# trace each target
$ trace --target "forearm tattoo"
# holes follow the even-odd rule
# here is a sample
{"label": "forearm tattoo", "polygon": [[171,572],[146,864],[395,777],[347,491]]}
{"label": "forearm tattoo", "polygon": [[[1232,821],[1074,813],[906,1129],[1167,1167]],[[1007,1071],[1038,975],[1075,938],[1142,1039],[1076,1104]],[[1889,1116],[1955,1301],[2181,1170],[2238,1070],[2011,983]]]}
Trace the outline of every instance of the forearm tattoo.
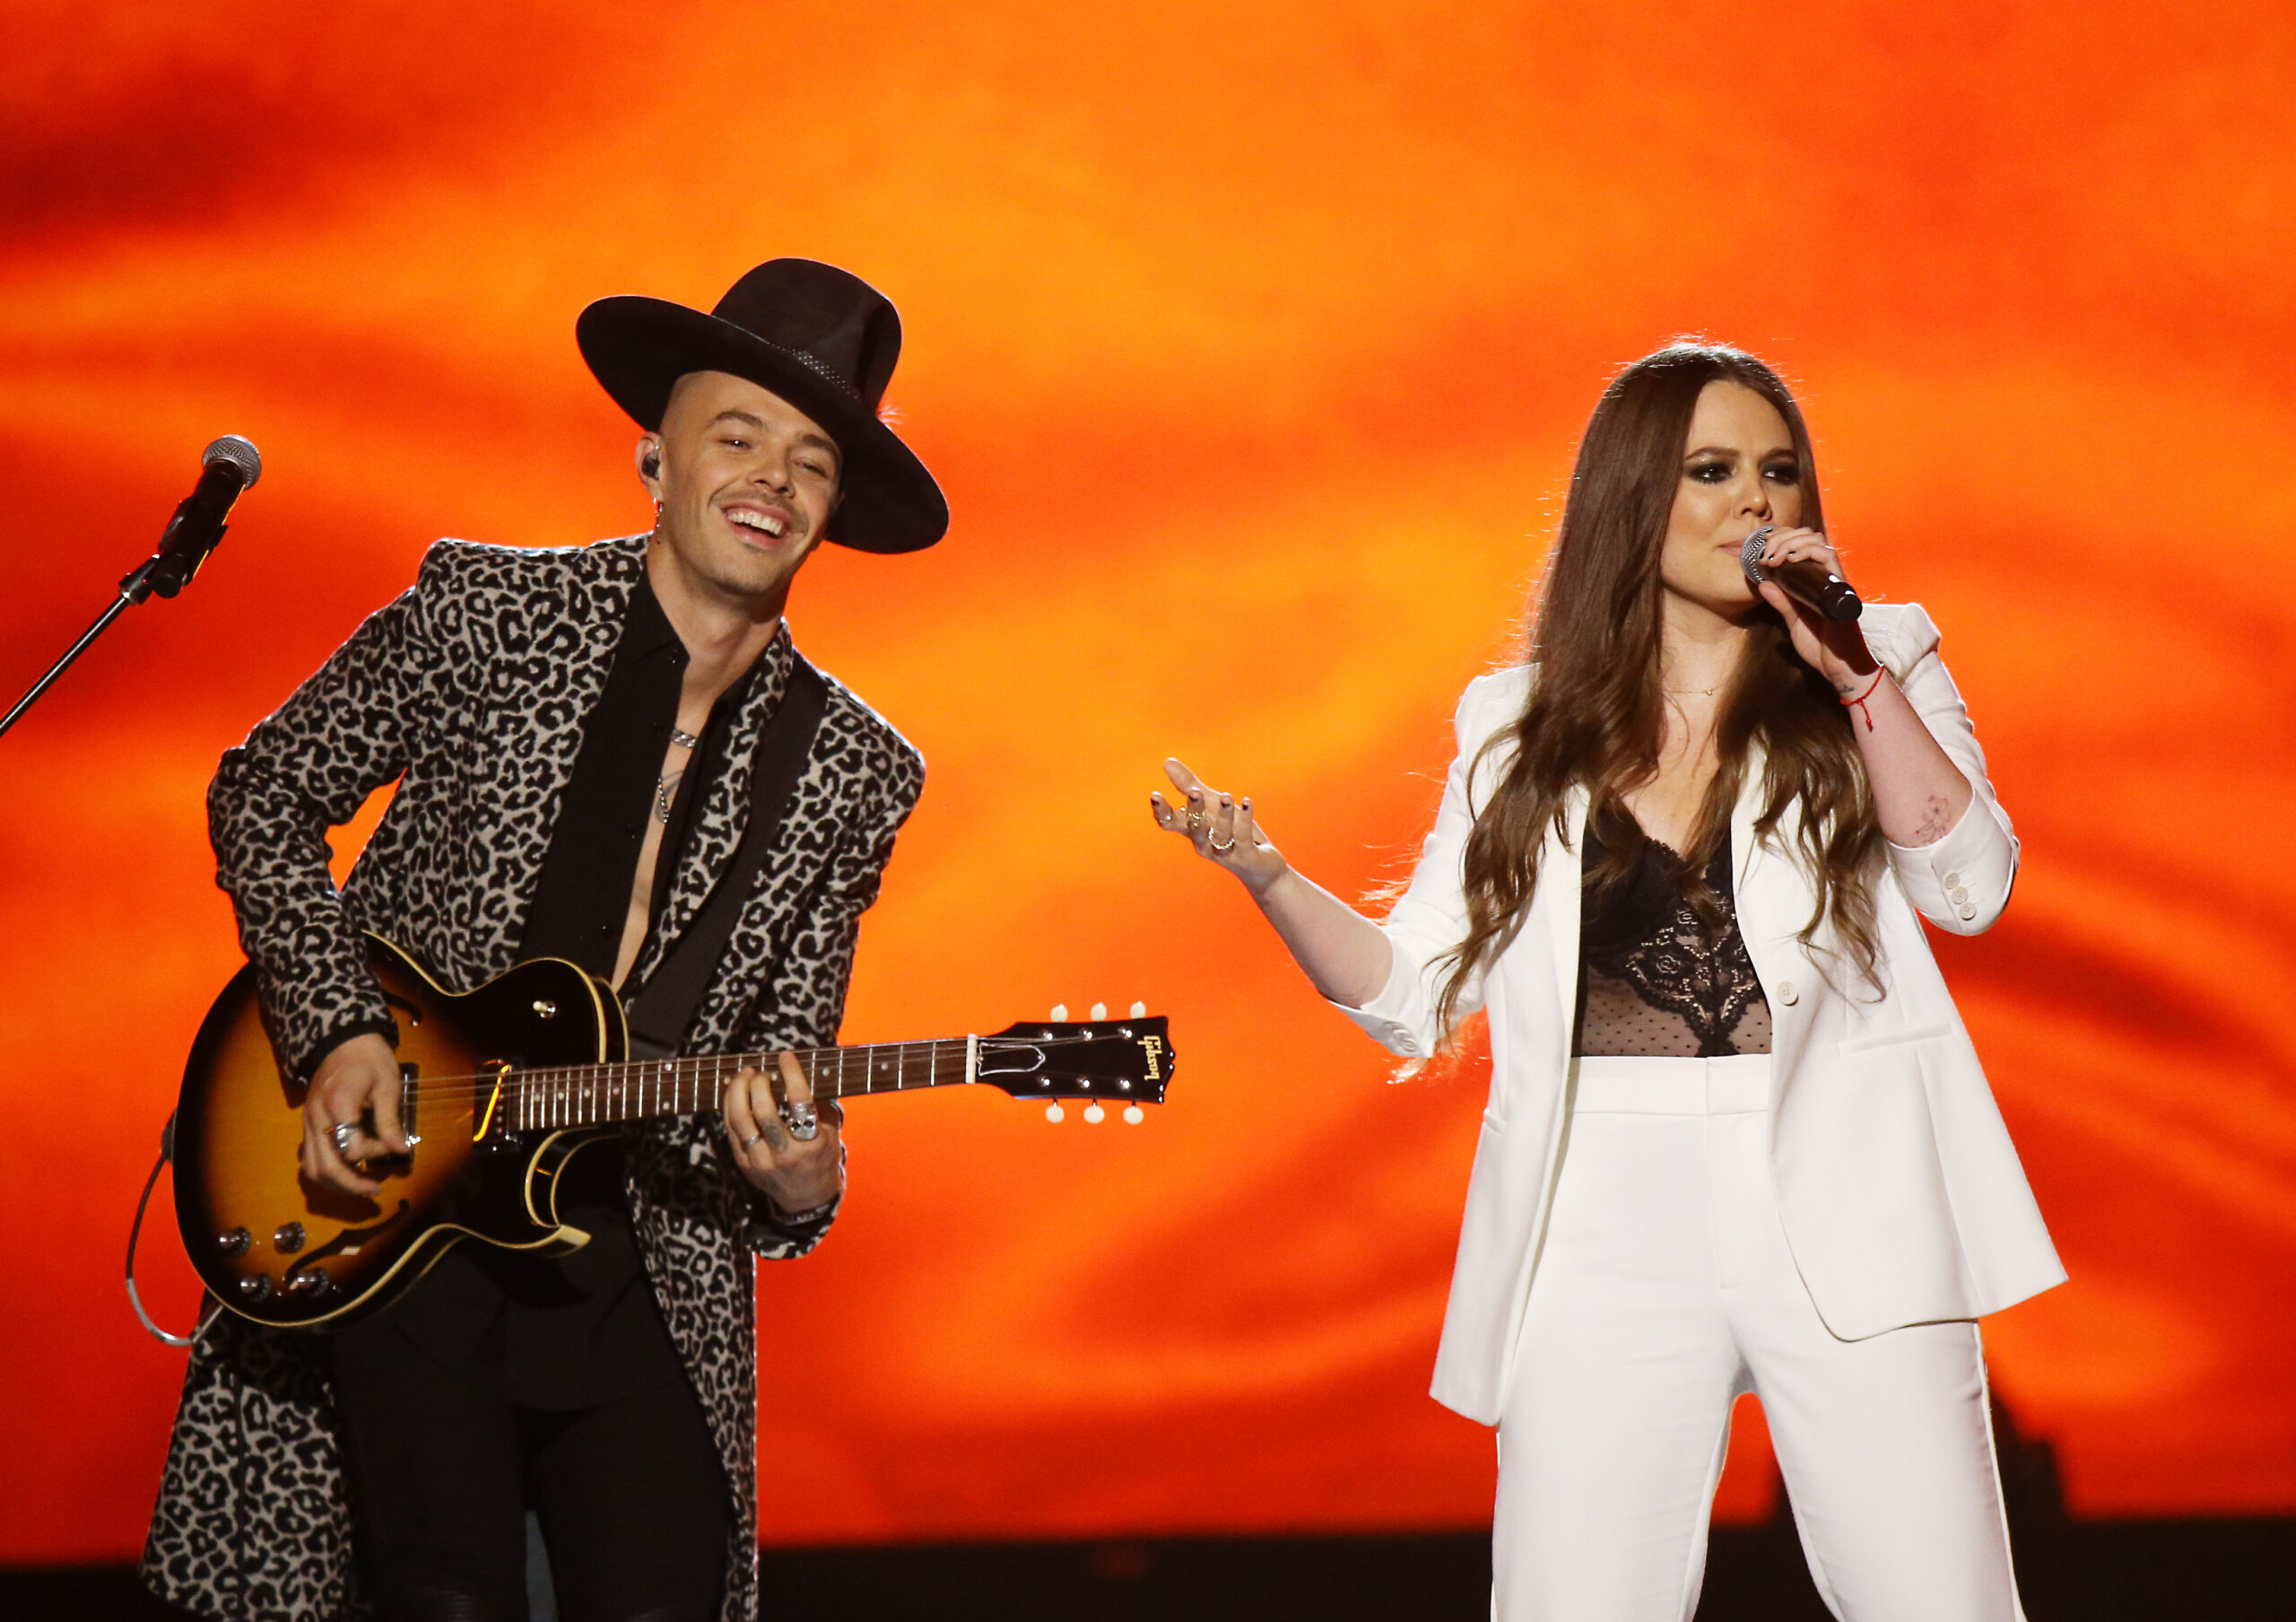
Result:
{"label": "forearm tattoo", "polygon": [[1910,848],[1920,848],[1933,843],[1945,835],[1953,825],[1948,800],[1942,795],[1932,795],[1910,843]]}

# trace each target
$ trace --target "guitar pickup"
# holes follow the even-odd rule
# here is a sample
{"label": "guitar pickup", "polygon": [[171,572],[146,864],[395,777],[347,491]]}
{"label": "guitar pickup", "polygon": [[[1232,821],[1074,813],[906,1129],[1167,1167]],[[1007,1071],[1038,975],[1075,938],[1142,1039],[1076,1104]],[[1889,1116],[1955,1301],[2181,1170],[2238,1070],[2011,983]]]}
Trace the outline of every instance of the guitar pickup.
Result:
{"label": "guitar pickup", "polygon": [[402,1062],[399,1067],[402,1082],[401,1117],[402,1127],[410,1148],[421,1143],[418,1127],[419,1082],[419,1065],[410,1062]]}

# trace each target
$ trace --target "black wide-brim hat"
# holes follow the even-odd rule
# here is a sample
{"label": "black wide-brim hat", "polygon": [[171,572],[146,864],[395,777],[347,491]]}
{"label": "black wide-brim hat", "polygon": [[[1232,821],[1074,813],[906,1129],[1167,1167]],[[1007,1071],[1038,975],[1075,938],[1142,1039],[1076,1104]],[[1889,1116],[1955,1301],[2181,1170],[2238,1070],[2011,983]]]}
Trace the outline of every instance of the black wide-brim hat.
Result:
{"label": "black wide-brim hat", "polygon": [[658,432],[674,383],[686,373],[712,370],[748,379],[782,397],[818,423],[839,447],[841,499],[824,537],[861,551],[894,554],[922,550],[941,539],[949,526],[948,505],[931,473],[879,416],[880,403],[899,357],[900,321],[892,303],[863,280],[832,266],[799,258],[778,258],[759,266],[740,279],[708,314],[671,301],[639,296],[613,296],[593,302],[577,318],[577,340],[584,358],[609,395],[645,430]]}

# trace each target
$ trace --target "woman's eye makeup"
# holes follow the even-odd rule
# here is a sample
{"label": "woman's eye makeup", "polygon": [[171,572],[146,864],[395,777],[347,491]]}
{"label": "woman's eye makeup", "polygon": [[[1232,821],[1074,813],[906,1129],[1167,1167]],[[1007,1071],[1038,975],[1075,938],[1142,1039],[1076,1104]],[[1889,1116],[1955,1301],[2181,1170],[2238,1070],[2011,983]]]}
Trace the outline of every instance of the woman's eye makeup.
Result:
{"label": "woman's eye makeup", "polygon": [[1713,484],[1726,482],[1734,471],[1732,463],[1715,460],[1692,464],[1686,476],[1697,482]]}
{"label": "woman's eye makeup", "polygon": [[1767,466],[1762,472],[1764,477],[1777,483],[1791,485],[1799,484],[1801,476],[1798,464],[1792,462],[1782,462]]}

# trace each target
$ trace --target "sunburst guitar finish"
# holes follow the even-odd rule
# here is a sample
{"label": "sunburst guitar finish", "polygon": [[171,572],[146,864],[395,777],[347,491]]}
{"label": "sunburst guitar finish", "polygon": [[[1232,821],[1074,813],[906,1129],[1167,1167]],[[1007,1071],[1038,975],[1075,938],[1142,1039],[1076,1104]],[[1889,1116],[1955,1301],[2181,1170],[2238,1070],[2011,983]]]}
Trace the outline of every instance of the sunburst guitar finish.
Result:
{"label": "sunburst guitar finish", "polygon": [[[442,989],[400,947],[370,935],[370,962],[397,1024],[403,1124],[418,1140],[408,1154],[365,1163],[374,1196],[347,1196],[309,1182],[300,1169],[306,1087],[286,1077],[259,1015],[251,966],[232,978],[204,1020],[187,1066],[172,1136],[178,1225],[196,1270],[222,1305],[255,1321],[295,1329],[337,1325],[386,1304],[455,1243],[470,1238],[512,1250],[558,1254],[587,1243],[588,1234],[558,1220],[555,1189],[571,1156],[622,1122],[715,1110],[726,1080],[744,1067],[775,1075],[770,1053],[627,1060],[622,1012],[615,996],[576,964],[534,959],[465,994]],[[982,1082],[1045,1103],[1057,1121],[1062,1099],[1086,1099],[1085,1120],[1099,1121],[1109,1105],[1137,1122],[1143,1104],[1161,1103],[1175,1061],[1165,1023],[1135,1006],[1129,1018],[1018,1025],[995,1034],[796,1051],[817,1099]]]}
{"label": "sunburst guitar finish", "polygon": [[570,1155],[604,1129],[570,1126],[535,1141],[509,1129],[499,1089],[478,1080],[533,1067],[603,1065],[622,1057],[621,1007],[580,966],[557,960],[534,960],[465,995],[445,991],[394,945],[374,937],[371,962],[396,1022],[407,1129],[421,1139],[410,1155],[367,1164],[367,1174],[382,1184],[371,1199],[342,1194],[313,1183],[300,1173],[306,1087],[285,1080],[257,1010],[252,966],[231,979],[203,1023],[188,1062],[174,1132],[178,1224],[196,1269],[217,1300],[245,1317],[279,1326],[310,1326],[343,1321],[378,1304],[466,1234],[510,1249],[559,1252],[580,1247],[588,1234],[557,1222],[552,1187]]}

